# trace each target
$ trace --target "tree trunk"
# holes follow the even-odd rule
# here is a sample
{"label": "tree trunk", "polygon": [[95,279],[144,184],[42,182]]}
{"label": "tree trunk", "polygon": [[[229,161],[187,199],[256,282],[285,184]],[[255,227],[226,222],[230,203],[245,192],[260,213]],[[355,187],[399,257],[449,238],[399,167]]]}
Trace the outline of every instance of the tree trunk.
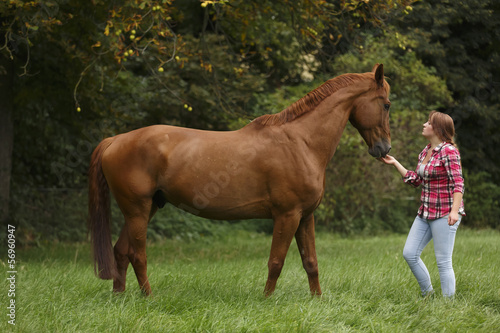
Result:
{"label": "tree trunk", "polygon": [[0,53],[0,222],[6,221],[9,217],[10,187],[12,165],[13,137],[14,133],[13,122],[13,88],[14,62],[5,55]]}

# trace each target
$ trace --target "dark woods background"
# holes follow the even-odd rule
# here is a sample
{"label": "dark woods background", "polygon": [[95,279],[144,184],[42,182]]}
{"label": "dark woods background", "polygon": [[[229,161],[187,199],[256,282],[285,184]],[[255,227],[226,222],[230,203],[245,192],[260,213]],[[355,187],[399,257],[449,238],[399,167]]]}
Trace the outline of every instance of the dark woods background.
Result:
{"label": "dark woods background", "polygon": [[[239,128],[261,114],[278,112],[328,79],[347,72],[367,72],[376,63],[382,63],[391,88],[391,127],[394,153],[408,168],[415,167],[418,154],[426,143],[419,133],[430,110],[437,109],[454,117],[466,180],[466,216],[462,225],[474,228],[500,228],[500,112],[500,2],[491,0],[435,1],[322,1],[318,0],[200,1],[125,1],[13,1],[0,3],[0,202],[1,220],[18,226],[17,237],[22,244],[37,244],[54,241],[78,241],[86,239],[86,173],[92,149],[105,137],[152,124],[167,124],[214,130],[230,130]],[[318,228],[347,235],[356,234],[370,235],[388,232],[406,232],[417,210],[420,191],[404,185],[396,173],[368,155],[366,146],[357,132],[348,124],[332,163],[328,166],[325,198],[315,214]],[[246,228],[266,232],[273,230],[271,221],[223,222],[203,220],[167,206],[158,213],[149,227],[150,239],[169,237],[197,239],[205,235],[223,233],[230,228]],[[117,233],[122,222],[117,208],[113,207],[113,230]]]}

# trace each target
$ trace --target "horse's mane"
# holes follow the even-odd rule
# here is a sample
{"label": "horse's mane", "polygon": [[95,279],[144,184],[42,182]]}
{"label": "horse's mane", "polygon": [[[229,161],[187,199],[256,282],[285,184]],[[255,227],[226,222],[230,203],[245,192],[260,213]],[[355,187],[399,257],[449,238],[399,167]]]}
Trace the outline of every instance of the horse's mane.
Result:
{"label": "horse's mane", "polygon": [[354,74],[350,73],[348,74],[344,74],[329,80],[297,101],[278,113],[274,114],[269,114],[258,117],[252,123],[260,124],[266,126],[281,125],[291,121],[311,111],[324,100],[324,99],[342,88],[349,86],[354,83],[367,78],[364,74]]}

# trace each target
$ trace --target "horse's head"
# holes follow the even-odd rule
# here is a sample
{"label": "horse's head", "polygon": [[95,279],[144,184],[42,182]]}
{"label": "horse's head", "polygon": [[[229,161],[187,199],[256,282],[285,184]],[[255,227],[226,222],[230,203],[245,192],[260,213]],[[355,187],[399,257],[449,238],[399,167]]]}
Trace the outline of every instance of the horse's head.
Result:
{"label": "horse's head", "polygon": [[373,78],[370,82],[369,89],[358,97],[354,102],[352,111],[349,119],[351,123],[359,132],[369,147],[369,154],[376,158],[386,156],[391,148],[391,143],[389,121],[389,110],[391,103],[389,99],[390,86],[384,79],[383,65],[376,64],[370,74]]}

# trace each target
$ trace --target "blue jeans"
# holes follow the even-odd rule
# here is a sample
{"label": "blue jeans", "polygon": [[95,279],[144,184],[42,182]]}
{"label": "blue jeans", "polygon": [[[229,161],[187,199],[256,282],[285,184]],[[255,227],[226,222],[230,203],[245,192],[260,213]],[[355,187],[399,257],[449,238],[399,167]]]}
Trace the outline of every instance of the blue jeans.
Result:
{"label": "blue jeans", "polygon": [[418,282],[424,296],[434,291],[431,282],[429,273],[420,256],[426,245],[433,239],[436,259],[437,264],[440,276],[442,292],[445,297],[452,297],[455,293],[455,276],[452,264],[452,256],[457,228],[461,221],[461,215],[459,215],[459,220],[452,226],[448,226],[448,215],[435,220],[427,220],[418,216],[416,217],[408,235],[403,252],[403,256],[407,262],[411,270]]}

